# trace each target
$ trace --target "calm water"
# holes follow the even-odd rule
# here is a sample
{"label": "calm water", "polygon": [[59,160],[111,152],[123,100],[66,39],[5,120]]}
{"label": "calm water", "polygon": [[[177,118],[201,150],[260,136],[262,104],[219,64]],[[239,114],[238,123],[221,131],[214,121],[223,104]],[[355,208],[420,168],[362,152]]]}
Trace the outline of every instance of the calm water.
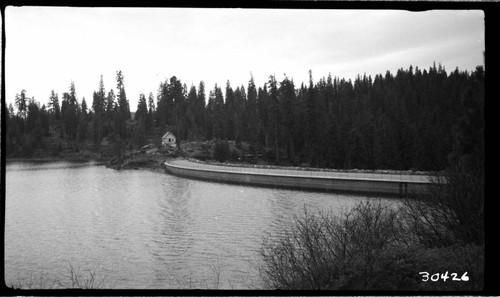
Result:
{"label": "calm water", "polygon": [[88,270],[96,270],[99,277],[106,277],[105,286],[109,288],[164,289],[176,288],[187,289],[260,289],[260,281],[254,264],[264,234],[277,236],[285,230],[295,215],[300,215],[304,207],[315,211],[353,207],[356,202],[375,198],[221,184],[187,179],[150,171],[117,171],[90,163],[76,164],[60,162],[56,163],[10,163],[6,165],[5,273],[7,284],[16,284],[19,280],[36,279],[41,275],[46,279],[66,279],[70,265],[83,274]]}

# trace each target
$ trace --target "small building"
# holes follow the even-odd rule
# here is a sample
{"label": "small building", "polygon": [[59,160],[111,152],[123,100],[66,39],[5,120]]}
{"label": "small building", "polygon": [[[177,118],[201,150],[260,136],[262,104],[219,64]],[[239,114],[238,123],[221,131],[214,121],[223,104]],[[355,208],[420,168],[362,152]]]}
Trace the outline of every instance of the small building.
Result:
{"label": "small building", "polygon": [[173,133],[169,132],[166,132],[162,137],[162,146],[167,146],[176,147],[176,137]]}

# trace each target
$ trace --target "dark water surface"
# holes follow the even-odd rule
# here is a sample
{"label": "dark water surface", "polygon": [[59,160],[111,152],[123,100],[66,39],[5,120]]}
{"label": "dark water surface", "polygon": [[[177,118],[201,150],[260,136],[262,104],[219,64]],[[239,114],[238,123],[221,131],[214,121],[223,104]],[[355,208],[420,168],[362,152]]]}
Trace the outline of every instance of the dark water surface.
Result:
{"label": "dark water surface", "polygon": [[[128,288],[143,289],[261,289],[260,280],[254,266],[264,233],[279,237],[289,225],[295,215],[300,215],[305,207],[314,212],[351,207],[356,203],[374,197],[355,196],[242,186],[192,180],[146,170],[130,171],[118,171],[89,163],[19,163],[6,164],[5,272],[7,284],[15,284],[21,280],[32,280],[45,274],[44,282],[54,279],[67,279],[69,266],[85,274],[88,269],[104,280],[105,287],[116,289]],[[390,203],[396,200],[384,199]]]}

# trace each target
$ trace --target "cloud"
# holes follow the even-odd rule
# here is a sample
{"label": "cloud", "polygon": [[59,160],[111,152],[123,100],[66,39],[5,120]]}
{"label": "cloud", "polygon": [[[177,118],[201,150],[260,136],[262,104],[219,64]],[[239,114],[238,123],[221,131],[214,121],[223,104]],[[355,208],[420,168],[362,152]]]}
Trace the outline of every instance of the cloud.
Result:
{"label": "cloud", "polygon": [[207,92],[216,84],[224,86],[228,79],[233,87],[247,84],[252,71],[257,86],[262,86],[273,73],[280,80],[284,72],[295,80],[296,85],[308,80],[308,69],[313,70],[313,75],[318,78],[330,74],[341,77],[367,73],[382,73],[411,65],[423,68],[430,66],[433,61],[440,62],[448,68],[472,69],[482,62],[484,47],[484,14],[480,11],[435,11],[415,12],[388,10],[215,9],[176,8],[172,9],[129,8],[6,7],[6,92],[8,101],[23,89],[40,101],[45,103],[52,89],[59,93],[67,91],[71,80],[75,82],[78,96],[91,100],[92,92],[98,88],[99,78],[103,74],[106,89],[115,88],[115,71],[122,70],[125,76],[125,86],[131,105],[134,109],[140,93],[156,93],[159,83],[175,75],[184,83],[197,86],[201,80],[205,81]]}

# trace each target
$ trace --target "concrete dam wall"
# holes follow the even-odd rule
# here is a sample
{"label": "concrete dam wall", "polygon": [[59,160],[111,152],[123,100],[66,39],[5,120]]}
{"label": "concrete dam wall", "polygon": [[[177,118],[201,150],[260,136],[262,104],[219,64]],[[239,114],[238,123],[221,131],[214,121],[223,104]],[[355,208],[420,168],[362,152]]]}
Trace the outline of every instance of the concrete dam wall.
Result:
{"label": "concrete dam wall", "polygon": [[314,172],[286,171],[277,169],[245,168],[246,167],[236,168],[232,167],[194,163],[186,160],[174,160],[176,161],[165,162],[167,172],[176,175],[191,178],[230,183],[274,187],[281,187],[306,190],[342,192],[346,192],[403,196],[415,191],[424,191],[429,184],[428,177],[416,178],[405,178],[403,174],[400,178],[394,178],[394,175],[389,179],[380,174],[375,177],[370,177],[369,175],[361,176],[340,175],[336,176],[324,174],[319,172],[315,176]]}

